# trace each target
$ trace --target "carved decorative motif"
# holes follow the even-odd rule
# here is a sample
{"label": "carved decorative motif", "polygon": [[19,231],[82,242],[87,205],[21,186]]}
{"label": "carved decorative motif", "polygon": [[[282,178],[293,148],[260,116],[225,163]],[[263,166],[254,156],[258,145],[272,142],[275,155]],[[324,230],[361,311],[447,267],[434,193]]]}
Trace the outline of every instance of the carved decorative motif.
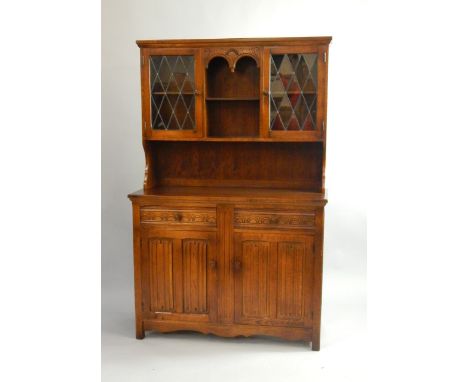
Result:
{"label": "carved decorative motif", "polygon": [[287,228],[300,228],[313,229],[315,224],[315,214],[311,213],[298,214],[284,213],[274,213],[251,211],[241,211],[234,214],[234,222],[235,226],[244,227],[258,227],[273,226]]}
{"label": "carved decorative motif", "polygon": [[215,226],[216,224],[216,211],[184,210],[171,210],[151,208],[147,208],[141,208],[140,215],[142,223],[165,224],[197,224]]}
{"label": "carved decorative motif", "polygon": [[237,48],[217,48],[205,49],[204,56],[205,62],[205,66],[208,67],[209,62],[215,57],[223,57],[227,61],[232,72],[234,72],[236,64],[239,59],[244,56],[248,56],[252,58],[256,61],[257,67],[260,67],[260,52],[259,48],[253,47],[241,47]]}

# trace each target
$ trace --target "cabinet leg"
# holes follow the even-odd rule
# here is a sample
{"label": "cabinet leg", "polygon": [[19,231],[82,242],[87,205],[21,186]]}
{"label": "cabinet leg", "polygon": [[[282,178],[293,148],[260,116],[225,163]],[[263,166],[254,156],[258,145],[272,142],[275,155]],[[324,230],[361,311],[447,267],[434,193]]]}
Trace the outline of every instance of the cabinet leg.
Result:
{"label": "cabinet leg", "polygon": [[320,349],[320,331],[313,331],[311,346],[312,351],[319,351]]}
{"label": "cabinet leg", "polygon": [[141,322],[136,324],[136,339],[137,339],[141,340],[145,338],[145,332],[143,327],[143,323]]}

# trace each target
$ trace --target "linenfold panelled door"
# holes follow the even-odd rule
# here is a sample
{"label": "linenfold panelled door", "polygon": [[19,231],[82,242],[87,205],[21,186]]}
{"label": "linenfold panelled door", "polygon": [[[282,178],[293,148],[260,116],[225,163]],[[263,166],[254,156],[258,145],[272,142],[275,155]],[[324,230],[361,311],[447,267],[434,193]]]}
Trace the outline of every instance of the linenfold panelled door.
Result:
{"label": "linenfold panelled door", "polygon": [[144,315],[148,318],[160,318],[170,320],[183,320],[187,319],[206,322],[216,322],[216,268],[217,263],[216,252],[216,232],[188,231],[170,231],[146,228],[142,237],[142,274]]}
{"label": "linenfold panelled door", "polygon": [[252,233],[243,232],[235,234],[234,244],[235,260],[234,264],[235,278],[235,322],[242,324],[249,324],[299,326],[310,325],[312,318],[311,314],[313,265],[313,235]]}

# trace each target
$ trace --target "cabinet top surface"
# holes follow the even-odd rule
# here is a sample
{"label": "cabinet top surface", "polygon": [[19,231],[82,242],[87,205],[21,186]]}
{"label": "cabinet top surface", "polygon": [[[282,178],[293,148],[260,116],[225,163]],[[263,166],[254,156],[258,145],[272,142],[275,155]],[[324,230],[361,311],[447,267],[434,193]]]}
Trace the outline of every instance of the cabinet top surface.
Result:
{"label": "cabinet top surface", "polygon": [[146,190],[140,190],[128,195],[130,199],[162,197],[176,198],[180,201],[200,198],[226,202],[227,200],[238,201],[251,201],[257,199],[260,201],[277,201],[284,200],[291,204],[305,202],[312,202],[327,203],[326,193],[318,193],[306,191],[281,189],[250,188],[248,187],[200,187],[174,186],[160,186],[155,188]]}
{"label": "cabinet top surface", "polygon": [[137,40],[136,43],[140,48],[161,47],[188,46],[195,46],[199,47],[203,46],[230,45],[258,45],[262,46],[279,45],[322,44],[328,44],[332,41],[332,36],[319,36],[317,37],[287,37],[275,38],[271,37],[265,38],[234,38],[212,39],[179,39],[157,40]]}

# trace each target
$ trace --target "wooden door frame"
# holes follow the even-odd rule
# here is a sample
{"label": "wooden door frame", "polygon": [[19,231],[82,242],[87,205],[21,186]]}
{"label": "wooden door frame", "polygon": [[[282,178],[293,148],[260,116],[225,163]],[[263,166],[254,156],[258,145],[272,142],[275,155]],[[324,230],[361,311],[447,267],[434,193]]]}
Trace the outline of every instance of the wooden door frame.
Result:
{"label": "wooden door frame", "polygon": [[[201,48],[141,48],[141,86],[142,118],[142,130],[144,139],[172,139],[195,138],[201,138],[205,136],[204,127],[204,74]],[[150,66],[150,56],[155,55],[194,55],[195,107],[195,130],[152,130],[151,105]]]}
{"label": "wooden door frame", "polygon": [[[324,59],[328,54],[328,48],[324,45],[294,45],[296,46],[265,47],[263,54],[263,92],[262,90],[263,98],[262,103],[263,107],[263,111],[261,131],[261,137],[283,140],[291,140],[320,141],[324,139],[324,129],[326,122],[326,114],[327,64]],[[291,53],[315,53],[318,55],[317,62],[317,100],[316,125],[316,130],[310,131],[270,131],[270,58],[271,54],[289,54]]]}

